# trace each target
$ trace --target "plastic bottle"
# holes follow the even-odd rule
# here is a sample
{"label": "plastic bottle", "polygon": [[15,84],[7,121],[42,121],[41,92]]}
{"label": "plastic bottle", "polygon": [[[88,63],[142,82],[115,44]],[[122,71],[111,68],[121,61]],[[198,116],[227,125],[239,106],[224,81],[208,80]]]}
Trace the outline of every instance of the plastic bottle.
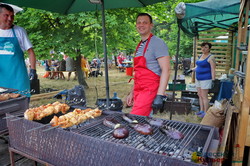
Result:
{"label": "plastic bottle", "polygon": [[117,92],[114,92],[114,97],[113,95],[112,99],[121,99],[117,96]]}

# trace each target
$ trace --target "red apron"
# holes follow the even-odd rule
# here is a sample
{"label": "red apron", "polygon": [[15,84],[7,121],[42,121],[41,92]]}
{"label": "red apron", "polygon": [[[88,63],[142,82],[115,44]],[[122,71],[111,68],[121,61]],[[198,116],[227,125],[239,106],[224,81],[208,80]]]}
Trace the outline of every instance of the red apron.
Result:
{"label": "red apron", "polygon": [[[147,68],[146,63],[146,58],[144,57],[148,47],[148,45],[153,35],[151,33],[146,43],[142,56],[136,57],[134,59],[134,69],[135,73],[134,80],[134,98],[133,96],[134,102],[133,107],[131,113],[132,114],[144,116],[149,116],[152,110],[152,104],[154,99],[157,94],[158,89],[160,80],[160,76],[159,76]],[[137,45],[136,51],[137,52],[140,45],[142,41]]]}

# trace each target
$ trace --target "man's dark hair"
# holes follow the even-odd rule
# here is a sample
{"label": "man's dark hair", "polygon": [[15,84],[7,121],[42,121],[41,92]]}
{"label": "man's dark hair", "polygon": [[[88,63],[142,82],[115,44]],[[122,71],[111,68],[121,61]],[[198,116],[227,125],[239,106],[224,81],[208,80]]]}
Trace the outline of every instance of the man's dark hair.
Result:
{"label": "man's dark hair", "polygon": [[201,44],[201,48],[202,47],[206,45],[210,46],[209,47],[210,50],[212,48],[212,44],[208,42],[204,42]]}
{"label": "man's dark hair", "polygon": [[0,11],[1,13],[3,8],[4,8],[9,11],[14,13],[14,12],[13,8],[9,5],[5,4],[0,4]]}
{"label": "man's dark hair", "polygon": [[150,23],[153,23],[153,20],[151,15],[147,13],[139,13],[136,18],[136,20],[137,20],[139,16],[148,16],[150,20]]}

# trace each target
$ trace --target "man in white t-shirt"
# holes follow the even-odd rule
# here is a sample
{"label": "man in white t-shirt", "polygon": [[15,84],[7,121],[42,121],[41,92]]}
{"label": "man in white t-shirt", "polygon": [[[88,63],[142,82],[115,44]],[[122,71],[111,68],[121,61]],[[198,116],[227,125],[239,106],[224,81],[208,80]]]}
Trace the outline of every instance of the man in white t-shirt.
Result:
{"label": "man in white t-shirt", "polygon": [[[25,95],[30,96],[30,93],[26,93],[30,91],[30,80],[37,79],[36,68],[36,57],[30,41],[25,30],[21,27],[13,25],[14,19],[14,11],[12,7],[8,5],[4,4],[0,4],[0,79],[0,87],[3,87],[16,89],[21,92],[25,92]],[[30,71],[29,76],[26,68],[24,56],[24,51],[27,51],[29,55],[30,67]]]}

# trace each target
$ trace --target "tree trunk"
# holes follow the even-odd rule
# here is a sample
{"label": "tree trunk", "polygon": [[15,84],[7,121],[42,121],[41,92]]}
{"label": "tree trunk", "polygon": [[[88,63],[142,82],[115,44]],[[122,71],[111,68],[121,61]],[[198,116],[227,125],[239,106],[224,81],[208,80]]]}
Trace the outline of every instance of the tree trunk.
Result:
{"label": "tree trunk", "polygon": [[81,68],[81,56],[79,51],[77,49],[77,53],[79,53],[78,57],[77,55],[76,64],[76,71],[78,79],[78,81],[79,85],[83,85],[87,90],[89,87],[86,81],[85,77]]}
{"label": "tree trunk", "polygon": [[114,55],[115,66],[118,66],[117,57],[118,56]]}

